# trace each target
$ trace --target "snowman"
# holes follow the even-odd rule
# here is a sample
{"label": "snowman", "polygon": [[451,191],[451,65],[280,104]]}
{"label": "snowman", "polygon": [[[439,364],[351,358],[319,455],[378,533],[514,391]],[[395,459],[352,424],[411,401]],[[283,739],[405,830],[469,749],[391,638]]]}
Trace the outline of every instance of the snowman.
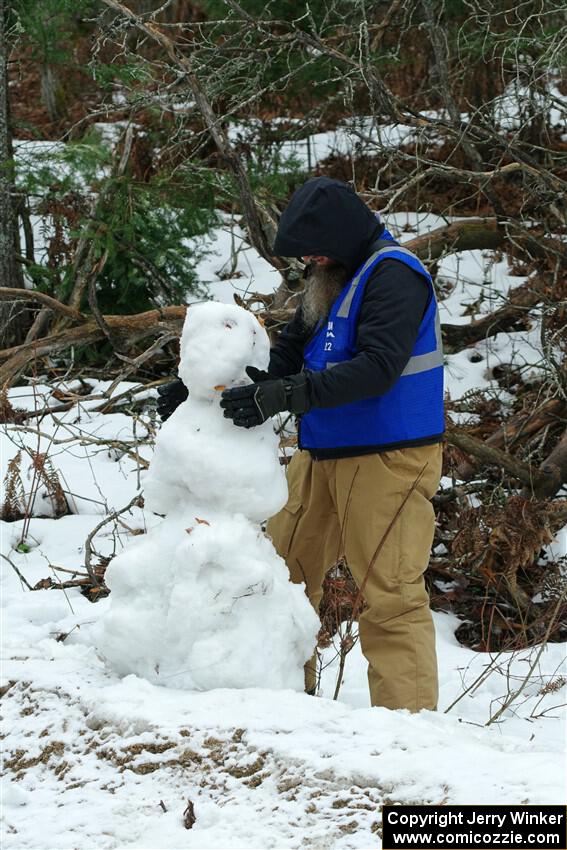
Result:
{"label": "snowman", "polygon": [[219,406],[221,390],[249,382],[245,366],[267,369],[269,354],[268,335],[253,314],[233,305],[208,302],[189,308],[182,335],[179,374],[190,394],[163,425],[158,435],[154,457],[144,483],[145,505],[164,518],[143,537],[138,538],[110,563],[105,577],[111,592],[108,609],[98,626],[97,645],[111,666],[120,674],[134,673],[165,687],[205,690],[222,687],[237,688],[254,687],[303,689],[303,665],[312,655],[319,623],[301,585],[291,584],[286,566],[258,525],[259,521],[276,513],[287,501],[285,474],[278,460],[278,441],[270,421],[249,430],[235,427]]}

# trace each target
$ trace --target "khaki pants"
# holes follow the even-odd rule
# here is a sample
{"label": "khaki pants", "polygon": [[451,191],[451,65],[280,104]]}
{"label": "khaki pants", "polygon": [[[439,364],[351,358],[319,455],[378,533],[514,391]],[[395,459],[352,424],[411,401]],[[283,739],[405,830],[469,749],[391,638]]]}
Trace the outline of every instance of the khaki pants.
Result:
{"label": "khaki pants", "polygon": [[[434,532],[434,513],[430,500],[438,487],[441,471],[442,446],[437,444],[334,460],[313,461],[307,451],[297,451],[288,467],[289,500],[287,504],[268,524],[267,531],[280,555],[286,560],[293,582],[305,582],[308,596],[317,612],[322,595],[322,583],[328,569],[343,555],[356,582],[360,587],[380,541],[415,480],[424,472],[385,541],[366,582],[364,596],[367,606],[359,621],[361,648],[368,662],[368,678],[372,705],[413,710],[436,709],[438,693],[435,635],[423,574],[427,566]],[[306,690],[315,686],[315,662],[306,664]]]}

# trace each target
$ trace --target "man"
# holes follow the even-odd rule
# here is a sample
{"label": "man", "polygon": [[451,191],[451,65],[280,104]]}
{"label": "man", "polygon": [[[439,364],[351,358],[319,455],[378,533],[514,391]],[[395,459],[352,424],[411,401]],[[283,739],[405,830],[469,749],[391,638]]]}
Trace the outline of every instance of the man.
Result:
{"label": "man", "polygon": [[[359,620],[361,647],[367,660],[371,704],[396,709],[435,709],[437,704],[437,670],[434,629],[423,574],[427,566],[434,530],[434,516],[431,502],[441,475],[441,443],[443,432],[443,371],[439,319],[431,277],[416,257],[396,243],[378,220],[347,184],[323,177],[311,179],[296,191],[281,218],[273,253],[303,258],[308,272],[302,304],[272,349],[268,373],[249,368],[252,384],[223,391],[221,405],[237,427],[254,427],[284,409],[299,416],[299,448],[288,466],[289,500],[283,511],[269,521],[267,531],[296,583],[304,581],[311,602],[318,611],[326,571],[343,555],[367,605]],[[313,693],[316,685],[315,657],[306,666],[306,691]]]}

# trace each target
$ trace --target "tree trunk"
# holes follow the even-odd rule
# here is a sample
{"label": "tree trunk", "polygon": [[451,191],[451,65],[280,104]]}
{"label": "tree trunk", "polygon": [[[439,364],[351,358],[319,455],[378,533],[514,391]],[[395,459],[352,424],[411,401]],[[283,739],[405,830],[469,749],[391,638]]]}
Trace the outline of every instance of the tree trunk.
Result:
{"label": "tree trunk", "polygon": [[45,63],[41,69],[41,99],[51,121],[56,122],[64,115],[64,95],[62,85],[57,74],[52,65]]}
{"label": "tree trunk", "polygon": [[[19,252],[19,239],[17,218],[15,210],[14,171],[12,164],[13,154],[10,119],[7,61],[8,47],[5,28],[8,10],[8,0],[0,0],[0,285],[15,288],[23,288],[24,284],[21,268],[15,257]],[[23,339],[24,322],[19,301],[5,301],[0,303],[0,348],[16,345]]]}

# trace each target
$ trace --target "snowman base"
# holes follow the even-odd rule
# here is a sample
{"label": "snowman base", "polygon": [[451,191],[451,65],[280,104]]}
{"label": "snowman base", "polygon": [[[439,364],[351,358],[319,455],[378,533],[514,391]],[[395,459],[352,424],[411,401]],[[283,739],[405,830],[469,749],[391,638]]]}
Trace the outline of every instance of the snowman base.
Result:
{"label": "snowman base", "polygon": [[158,685],[193,690],[254,687],[303,690],[303,665],[311,656],[319,623],[301,585],[291,584],[287,568],[259,528],[243,515],[198,517],[194,508],[169,516],[110,563],[107,572],[112,591],[110,608],[104,618],[97,645],[113,668],[120,674],[134,673]]}

